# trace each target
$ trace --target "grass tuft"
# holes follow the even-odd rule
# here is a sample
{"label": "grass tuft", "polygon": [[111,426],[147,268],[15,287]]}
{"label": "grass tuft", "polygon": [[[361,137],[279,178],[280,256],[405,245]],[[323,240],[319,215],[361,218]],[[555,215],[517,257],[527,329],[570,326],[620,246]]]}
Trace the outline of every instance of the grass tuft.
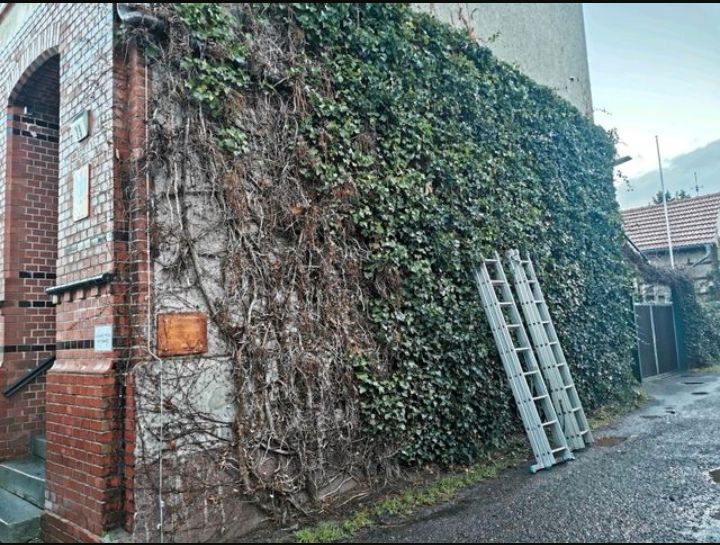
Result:
{"label": "grass tuft", "polygon": [[400,493],[389,497],[369,509],[358,511],[349,519],[339,522],[322,522],[313,527],[300,530],[294,533],[294,543],[329,543],[353,538],[359,531],[375,526],[380,518],[392,516],[408,516],[420,508],[431,506],[450,500],[463,489],[474,485],[484,480],[495,477],[503,470],[513,466],[520,460],[516,455],[495,462],[471,467],[460,473],[448,475],[419,490],[407,489]]}

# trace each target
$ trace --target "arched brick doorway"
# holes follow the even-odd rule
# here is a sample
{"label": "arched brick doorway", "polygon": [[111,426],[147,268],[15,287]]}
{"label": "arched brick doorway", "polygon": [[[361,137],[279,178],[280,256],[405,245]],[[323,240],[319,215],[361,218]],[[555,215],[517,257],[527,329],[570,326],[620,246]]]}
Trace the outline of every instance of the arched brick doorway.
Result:
{"label": "arched brick doorway", "polygon": [[24,455],[29,451],[31,436],[43,434],[45,419],[45,400],[44,377],[40,376],[12,391],[8,391],[33,370],[54,356],[56,333],[55,309],[51,297],[44,291],[55,284],[58,241],[58,207],[60,58],[55,50],[50,50],[37,59],[21,78],[10,95],[6,120],[7,147],[5,186],[0,211],[3,231],[2,252],[3,296],[0,311],[0,389],[0,460]]}

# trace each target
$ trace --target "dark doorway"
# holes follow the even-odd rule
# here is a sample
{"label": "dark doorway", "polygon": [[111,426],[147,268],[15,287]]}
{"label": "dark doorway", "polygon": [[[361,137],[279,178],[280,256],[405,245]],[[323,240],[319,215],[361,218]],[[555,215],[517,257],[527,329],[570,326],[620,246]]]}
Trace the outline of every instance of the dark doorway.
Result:
{"label": "dark doorway", "polygon": [[679,367],[675,322],[672,303],[665,304],[635,304],[635,313],[637,330],[640,373],[643,379],[677,371]]}

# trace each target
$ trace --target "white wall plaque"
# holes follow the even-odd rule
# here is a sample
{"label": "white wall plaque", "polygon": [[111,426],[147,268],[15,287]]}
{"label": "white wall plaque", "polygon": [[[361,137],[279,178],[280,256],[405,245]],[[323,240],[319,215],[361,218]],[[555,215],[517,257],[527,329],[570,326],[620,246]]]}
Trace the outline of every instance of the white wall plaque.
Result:
{"label": "white wall plaque", "polygon": [[74,222],[78,222],[90,216],[90,165],[88,164],[75,171],[73,175],[72,202],[72,218]]}
{"label": "white wall plaque", "polygon": [[75,142],[81,142],[90,136],[90,111],[84,111],[73,118],[71,122],[71,132]]}
{"label": "white wall plaque", "polygon": [[109,325],[95,326],[94,345],[95,352],[109,352],[113,350],[112,326]]}

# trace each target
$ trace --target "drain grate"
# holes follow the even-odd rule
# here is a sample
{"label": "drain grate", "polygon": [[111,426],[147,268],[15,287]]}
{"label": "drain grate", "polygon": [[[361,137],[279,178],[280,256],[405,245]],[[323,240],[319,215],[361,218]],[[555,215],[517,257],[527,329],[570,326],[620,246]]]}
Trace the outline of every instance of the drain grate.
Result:
{"label": "drain grate", "polygon": [[720,483],[720,468],[716,468],[718,469],[711,470],[709,473],[710,476],[715,483]]}
{"label": "drain grate", "polygon": [[684,382],[685,385],[702,385],[706,383],[699,381],[690,381],[688,382]]}
{"label": "drain grate", "polygon": [[662,418],[662,416],[658,415],[645,415],[643,416],[640,417],[647,420],[653,420]]}
{"label": "drain grate", "polygon": [[693,395],[698,396],[702,396],[709,395],[708,392],[700,391],[696,392],[693,392]]}

